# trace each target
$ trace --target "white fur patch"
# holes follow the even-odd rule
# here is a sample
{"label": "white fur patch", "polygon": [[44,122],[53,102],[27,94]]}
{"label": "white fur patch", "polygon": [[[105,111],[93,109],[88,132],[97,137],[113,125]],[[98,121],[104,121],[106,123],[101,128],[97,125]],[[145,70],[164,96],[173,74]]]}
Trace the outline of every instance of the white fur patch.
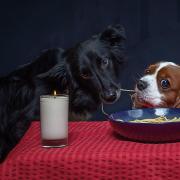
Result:
{"label": "white fur patch", "polygon": [[137,93],[139,98],[155,106],[157,106],[161,105],[162,101],[163,94],[161,94],[158,88],[157,77],[159,71],[166,66],[170,65],[177,66],[175,63],[171,62],[161,62],[159,65],[159,66],[156,70],[154,74],[150,75],[146,75],[141,78],[140,80],[147,82],[148,85],[147,88],[141,91],[140,91],[136,88]]}

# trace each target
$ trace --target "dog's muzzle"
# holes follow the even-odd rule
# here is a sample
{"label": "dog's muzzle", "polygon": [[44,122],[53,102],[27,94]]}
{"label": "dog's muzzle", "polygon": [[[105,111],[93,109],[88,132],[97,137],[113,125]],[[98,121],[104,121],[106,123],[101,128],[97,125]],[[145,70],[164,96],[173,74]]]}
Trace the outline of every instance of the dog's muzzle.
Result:
{"label": "dog's muzzle", "polygon": [[115,90],[115,89],[108,89],[110,90],[106,90],[100,94],[101,100],[102,98],[103,103],[107,104],[111,104],[115,102],[119,99],[121,92],[119,89]]}

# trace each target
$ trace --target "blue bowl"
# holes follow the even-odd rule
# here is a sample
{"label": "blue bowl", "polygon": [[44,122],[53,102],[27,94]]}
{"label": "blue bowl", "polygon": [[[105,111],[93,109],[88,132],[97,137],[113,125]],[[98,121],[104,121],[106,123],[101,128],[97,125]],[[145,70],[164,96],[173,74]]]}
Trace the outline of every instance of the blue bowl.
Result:
{"label": "blue bowl", "polygon": [[149,123],[129,122],[136,119],[156,118],[160,116],[165,116],[170,119],[174,118],[175,117],[180,117],[180,109],[172,108],[148,108],[146,109],[139,109],[123,111],[111,114],[109,118],[110,123],[115,132],[120,135],[131,140],[145,142],[172,142],[179,141],[180,139],[180,122],[173,122],[153,123]]}

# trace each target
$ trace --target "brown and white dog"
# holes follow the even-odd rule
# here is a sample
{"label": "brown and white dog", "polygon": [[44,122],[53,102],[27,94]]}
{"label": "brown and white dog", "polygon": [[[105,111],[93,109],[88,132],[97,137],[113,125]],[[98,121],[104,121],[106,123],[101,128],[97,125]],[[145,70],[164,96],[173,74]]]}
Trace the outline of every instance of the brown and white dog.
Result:
{"label": "brown and white dog", "polygon": [[149,66],[145,71],[145,75],[138,81],[135,87],[135,91],[136,93],[132,95],[133,104],[134,108],[140,108],[163,107],[180,108],[180,66],[172,62],[160,62]]}

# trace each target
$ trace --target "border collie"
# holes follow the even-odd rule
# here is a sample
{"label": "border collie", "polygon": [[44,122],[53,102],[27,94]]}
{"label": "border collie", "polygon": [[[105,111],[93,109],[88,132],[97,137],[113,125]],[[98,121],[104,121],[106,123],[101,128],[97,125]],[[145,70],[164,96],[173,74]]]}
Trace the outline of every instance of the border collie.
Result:
{"label": "border collie", "polygon": [[30,63],[22,66],[5,76],[0,78],[0,161],[3,161],[9,152],[21,139],[29,127],[32,120],[39,119],[40,109],[39,107],[40,95],[50,94],[55,90],[59,93],[69,93],[70,101],[70,117],[79,121],[81,116],[85,120],[92,112],[96,110],[101,103],[113,103],[120,97],[120,88],[117,80],[118,78],[119,68],[124,60],[125,56],[124,50],[125,32],[123,27],[119,25],[110,26],[101,33],[96,35],[85,41],[78,44],[72,48],[65,50],[56,48],[44,51],[37,59]]}

